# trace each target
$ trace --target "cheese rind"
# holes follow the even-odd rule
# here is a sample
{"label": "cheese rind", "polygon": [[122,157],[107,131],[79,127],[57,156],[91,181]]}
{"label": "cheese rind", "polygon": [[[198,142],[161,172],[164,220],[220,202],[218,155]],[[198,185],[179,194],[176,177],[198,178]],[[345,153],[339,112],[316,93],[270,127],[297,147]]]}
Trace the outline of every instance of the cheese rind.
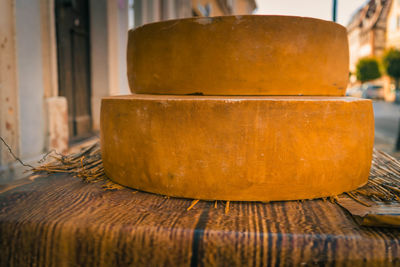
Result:
{"label": "cheese rind", "polygon": [[243,201],[269,201],[307,199],[336,195],[346,191],[353,190],[367,182],[371,164],[374,135],[374,121],[371,101],[362,99],[343,97],[236,97],[133,95],[103,98],[101,114],[101,139],[103,162],[107,176],[117,183],[140,190],[171,196],[197,199]]}
{"label": "cheese rind", "polygon": [[347,32],[343,26],[332,22],[302,17],[245,15],[208,18],[194,18],[166,21],[148,24],[129,31],[129,37],[127,55],[128,80],[132,92],[147,94],[247,95],[299,95],[344,96],[349,74],[349,62]]}

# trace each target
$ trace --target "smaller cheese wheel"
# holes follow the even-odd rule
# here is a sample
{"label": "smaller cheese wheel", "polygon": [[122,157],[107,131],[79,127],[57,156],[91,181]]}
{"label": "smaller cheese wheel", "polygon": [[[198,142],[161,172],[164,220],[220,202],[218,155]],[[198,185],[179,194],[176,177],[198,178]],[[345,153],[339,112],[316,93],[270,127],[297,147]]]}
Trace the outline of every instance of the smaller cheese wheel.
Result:
{"label": "smaller cheese wheel", "polygon": [[367,182],[371,164],[374,135],[374,124],[371,100],[342,97],[228,97],[133,95],[132,96],[110,97],[102,99],[101,118],[101,144],[104,168],[108,177],[119,184],[141,190],[170,196],[211,200],[254,201],[269,201],[307,199],[331,196],[355,189]]}
{"label": "smaller cheese wheel", "polygon": [[166,21],[148,24],[129,31],[129,37],[127,55],[128,80],[132,92],[146,94],[247,95],[291,95],[344,96],[349,74],[349,62],[347,34],[346,28],[336,23],[311,18],[284,16],[270,16],[246,15],[206,18],[194,18]]}

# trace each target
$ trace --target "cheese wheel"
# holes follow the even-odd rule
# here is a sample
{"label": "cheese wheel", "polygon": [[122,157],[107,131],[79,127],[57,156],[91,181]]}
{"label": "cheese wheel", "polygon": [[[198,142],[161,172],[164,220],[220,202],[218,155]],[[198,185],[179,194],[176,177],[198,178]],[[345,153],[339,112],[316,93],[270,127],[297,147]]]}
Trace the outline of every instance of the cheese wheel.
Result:
{"label": "cheese wheel", "polygon": [[246,15],[206,18],[194,18],[166,21],[148,24],[129,31],[129,36],[127,56],[128,78],[131,91],[135,93],[153,94],[242,95],[293,95],[344,96],[349,74],[349,62],[347,32],[343,26],[332,22],[303,17]]}
{"label": "cheese wheel", "polygon": [[177,197],[212,200],[251,201],[267,201],[309,199],[336,195],[346,191],[353,190],[367,182],[371,164],[374,134],[374,125],[372,105],[370,100],[345,97],[241,97],[132,95],[117,97],[107,97],[102,100],[101,117],[101,143],[104,168],[108,177],[119,184],[144,191]]}

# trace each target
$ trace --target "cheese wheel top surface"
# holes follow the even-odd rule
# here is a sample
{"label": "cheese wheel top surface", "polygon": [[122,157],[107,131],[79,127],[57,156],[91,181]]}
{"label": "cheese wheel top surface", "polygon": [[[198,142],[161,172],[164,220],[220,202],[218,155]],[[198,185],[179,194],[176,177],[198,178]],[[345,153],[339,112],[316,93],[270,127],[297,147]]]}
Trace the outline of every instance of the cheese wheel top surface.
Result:
{"label": "cheese wheel top surface", "polygon": [[145,191],[171,196],[197,199],[251,201],[269,201],[307,199],[337,195],[343,192],[353,190],[367,182],[371,164],[374,135],[374,121],[371,100],[342,97],[257,97],[188,96],[132,95],[106,98],[102,100],[101,121],[101,139],[103,163],[107,176],[119,184]]}
{"label": "cheese wheel top surface", "polygon": [[148,24],[129,31],[127,55],[128,78],[131,91],[135,93],[152,94],[243,95],[282,95],[343,96],[348,82],[349,62],[347,32],[343,26],[332,22],[311,18],[288,16],[273,16],[245,15],[241,16],[207,17],[172,20]]}

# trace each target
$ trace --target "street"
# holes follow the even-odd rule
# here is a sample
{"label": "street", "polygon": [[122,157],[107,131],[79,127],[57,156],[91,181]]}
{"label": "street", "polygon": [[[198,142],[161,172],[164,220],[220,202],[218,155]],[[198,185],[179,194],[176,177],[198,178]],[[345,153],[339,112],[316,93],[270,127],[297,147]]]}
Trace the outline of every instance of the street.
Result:
{"label": "street", "polygon": [[400,116],[400,106],[392,103],[381,101],[375,101],[373,104],[374,109],[375,125],[375,147],[378,149],[399,157],[399,153],[393,153],[394,146],[396,141],[398,131]]}

